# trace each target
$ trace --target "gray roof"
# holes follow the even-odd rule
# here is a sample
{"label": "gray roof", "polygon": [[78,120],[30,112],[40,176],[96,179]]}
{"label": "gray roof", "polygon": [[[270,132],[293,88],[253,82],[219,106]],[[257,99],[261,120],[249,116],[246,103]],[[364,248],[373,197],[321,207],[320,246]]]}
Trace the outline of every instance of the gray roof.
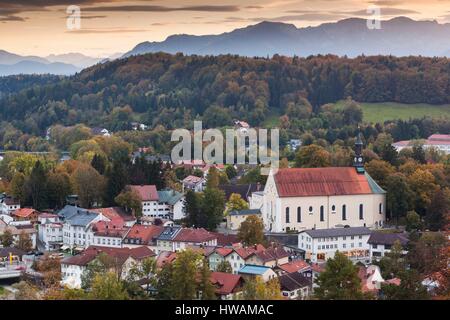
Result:
{"label": "gray roof", "polygon": [[158,191],[159,202],[166,203],[170,204],[168,205],[173,205],[183,198],[183,194],[174,190],[170,189],[165,189],[167,190]]}
{"label": "gray roof", "polygon": [[163,232],[161,233],[157,239],[158,240],[167,240],[169,241],[173,239],[178,233],[181,229],[181,227],[177,226],[173,226],[171,227],[165,227]]}
{"label": "gray roof", "polygon": [[87,226],[93,220],[98,216],[98,213],[92,212],[85,209],[74,206],[66,205],[63,209],[59,211],[58,216],[64,221],[76,226]]}
{"label": "gray roof", "polygon": [[393,233],[377,232],[373,232],[369,238],[368,241],[369,244],[378,244],[393,245],[395,241],[400,241],[401,245],[403,246],[407,245],[409,241],[408,236],[407,234],[401,233]]}
{"label": "gray roof", "polygon": [[247,209],[245,210],[236,211],[231,211],[230,214],[232,216],[251,215],[259,215],[261,214],[260,209]]}
{"label": "gray roof", "polygon": [[303,232],[314,238],[338,237],[345,236],[350,236],[367,235],[371,234],[371,232],[369,228],[365,227],[352,227],[348,228],[341,228],[323,229],[307,230]]}

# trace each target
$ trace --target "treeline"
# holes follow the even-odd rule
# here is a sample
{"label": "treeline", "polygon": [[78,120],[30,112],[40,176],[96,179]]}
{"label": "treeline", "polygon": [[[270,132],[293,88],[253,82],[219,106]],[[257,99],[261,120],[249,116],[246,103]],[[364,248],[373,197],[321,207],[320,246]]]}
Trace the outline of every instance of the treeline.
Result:
{"label": "treeline", "polygon": [[48,84],[29,87],[0,100],[0,116],[26,133],[42,134],[48,127],[55,124],[70,125],[81,123],[89,125],[101,125],[116,131],[129,129],[129,121],[138,114],[141,121],[152,126],[160,124],[169,129],[192,126],[192,120],[201,116],[208,127],[229,125],[233,118],[245,119],[253,125],[260,125],[274,109],[278,114],[285,114],[290,105],[302,104],[302,99],[307,99],[316,113],[321,105],[344,99],[349,96],[358,101],[367,102],[387,102],[444,104],[450,102],[450,64],[448,59],[442,58],[376,56],[351,59],[329,55],[304,58],[275,56],[271,59],[259,58],[247,58],[229,55],[200,57],[158,53],[132,57],[94,66],[75,76]]}

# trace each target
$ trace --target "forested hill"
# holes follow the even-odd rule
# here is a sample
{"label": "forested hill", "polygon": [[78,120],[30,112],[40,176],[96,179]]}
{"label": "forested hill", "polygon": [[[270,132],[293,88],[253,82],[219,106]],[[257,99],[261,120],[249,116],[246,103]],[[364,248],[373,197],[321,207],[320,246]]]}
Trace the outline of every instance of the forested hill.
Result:
{"label": "forested hill", "polygon": [[91,125],[101,125],[113,130],[127,129],[131,118],[152,125],[162,124],[168,128],[183,126],[199,115],[211,126],[226,125],[233,118],[245,119],[254,125],[261,124],[272,109],[280,109],[280,115],[291,104],[305,104],[305,97],[316,110],[321,105],[343,99],[350,96],[355,100],[363,102],[377,102],[392,101],[406,103],[422,103],[437,104],[450,103],[450,59],[442,58],[407,57],[401,58],[382,56],[349,58],[332,56],[316,56],[305,58],[275,56],[271,59],[261,58],[247,58],[235,56],[189,56],[158,53],[137,56],[93,66],[74,76],[43,85],[36,85],[0,99],[0,118],[10,122],[25,132],[42,134],[48,126],[58,123],[65,125],[84,123]]}

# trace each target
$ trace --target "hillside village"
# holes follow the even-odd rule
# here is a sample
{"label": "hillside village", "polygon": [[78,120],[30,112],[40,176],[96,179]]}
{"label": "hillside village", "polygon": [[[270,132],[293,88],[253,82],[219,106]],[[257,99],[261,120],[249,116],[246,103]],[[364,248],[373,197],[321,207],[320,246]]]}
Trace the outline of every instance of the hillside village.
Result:
{"label": "hillside village", "polygon": [[[237,166],[209,165],[201,161],[170,162],[170,158],[159,155],[146,155],[140,149],[131,155],[131,163],[160,167],[167,174],[179,170],[188,172],[171,187],[152,184],[152,179],[140,179],[147,183],[125,185],[116,193],[115,206],[103,207],[98,199],[89,195],[66,195],[62,208],[54,210],[22,206],[21,201],[6,193],[0,197],[0,277],[20,277],[21,281],[14,290],[16,299],[25,291],[34,293],[32,298],[66,298],[71,294],[84,299],[98,285],[118,281],[118,292],[110,293],[115,296],[98,298],[203,299],[235,300],[240,299],[333,299],[332,289],[325,286],[332,274],[348,268],[353,270],[347,277],[356,279],[352,292],[338,292],[334,299],[395,299],[397,295],[411,295],[419,299],[445,296],[448,292],[448,231],[426,232],[412,216],[405,226],[400,226],[387,217],[387,193],[366,170],[362,134],[357,133],[351,167],[285,168],[271,171],[266,181],[246,184],[221,183],[222,175],[245,176],[251,168],[239,170]],[[405,273],[415,258],[429,264],[431,253],[434,266],[424,265],[419,273]],[[405,293],[402,284],[416,287],[415,291]],[[421,248],[425,240],[432,248],[425,252]]]}

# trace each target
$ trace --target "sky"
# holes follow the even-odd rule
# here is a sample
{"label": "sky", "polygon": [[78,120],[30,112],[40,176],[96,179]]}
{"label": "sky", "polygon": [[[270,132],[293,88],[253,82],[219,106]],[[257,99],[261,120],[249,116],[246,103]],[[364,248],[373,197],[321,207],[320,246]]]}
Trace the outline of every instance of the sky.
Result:
{"label": "sky", "polygon": [[[43,56],[73,52],[77,52],[96,57],[105,57],[116,53],[129,51],[137,44],[144,41],[161,41],[173,34],[218,34],[264,21],[275,21],[294,24],[298,27],[316,26],[328,22],[333,22],[351,17],[367,18],[367,9],[372,6],[380,7],[381,19],[388,19],[398,16],[405,16],[418,20],[435,20],[441,23],[450,23],[450,0],[225,0],[217,1],[195,0],[140,0],[134,1],[112,0],[0,0],[0,49],[23,55],[34,55]],[[67,12],[74,5],[80,9],[79,21],[76,11]],[[68,22],[80,21],[80,25],[70,23],[68,28]]]}

